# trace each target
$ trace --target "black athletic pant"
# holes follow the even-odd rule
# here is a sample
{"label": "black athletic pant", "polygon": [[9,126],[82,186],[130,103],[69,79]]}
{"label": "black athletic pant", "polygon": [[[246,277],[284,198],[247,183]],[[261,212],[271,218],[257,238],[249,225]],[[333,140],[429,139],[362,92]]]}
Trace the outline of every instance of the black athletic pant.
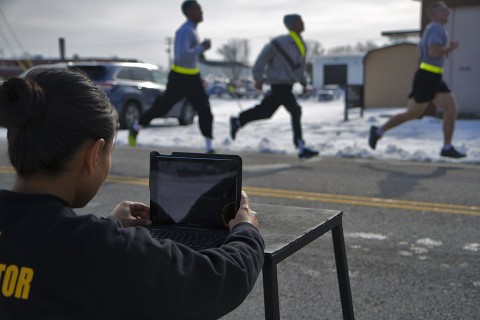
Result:
{"label": "black athletic pant", "polygon": [[267,119],[271,117],[279,107],[281,105],[283,105],[291,115],[291,121],[293,133],[293,142],[296,147],[299,141],[303,141],[301,123],[301,107],[297,102],[295,97],[292,93],[292,85],[284,84],[278,84],[274,85],[271,85],[271,91],[267,93],[260,103],[252,108],[240,113],[239,118],[241,127],[250,122],[258,120]]}
{"label": "black athletic pant", "polygon": [[203,136],[207,138],[213,138],[212,132],[213,116],[211,112],[209,101],[201,80],[200,74],[192,75],[186,75],[171,71],[169,72],[168,81],[165,93],[157,98],[150,109],[142,115],[139,121],[141,125],[148,125],[152,119],[164,116],[166,114],[170,111],[175,104],[183,98],[187,98],[191,105],[197,112],[199,120],[199,126]]}

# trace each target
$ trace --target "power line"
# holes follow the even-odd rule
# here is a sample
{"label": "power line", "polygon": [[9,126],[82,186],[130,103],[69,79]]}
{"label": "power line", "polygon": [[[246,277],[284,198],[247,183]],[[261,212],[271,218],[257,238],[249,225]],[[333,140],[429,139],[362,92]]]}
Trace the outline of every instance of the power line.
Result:
{"label": "power line", "polygon": [[5,22],[5,23],[13,37],[16,42],[18,46],[21,50],[22,52],[26,52],[25,51],[23,47],[20,42],[16,36],[15,32],[14,32],[5,16],[3,12],[0,7],[0,13],[2,16]]}
{"label": "power line", "polygon": [[15,56],[15,51],[11,45],[7,38],[4,34],[1,28],[0,30],[0,34],[4,40],[6,44],[10,50]]}
{"label": "power line", "polygon": [[[18,39],[15,34],[2,10],[0,9],[0,13],[3,18],[8,29],[12,35],[18,46],[21,50],[23,54],[26,52]],[[10,48],[13,54],[16,55],[15,52],[7,39],[7,37],[2,33],[4,32],[0,32],[5,41]],[[17,62],[22,69],[22,70],[26,70],[27,69],[20,59],[17,59]],[[33,65],[28,56],[26,60],[29,67],[32,67]]]}

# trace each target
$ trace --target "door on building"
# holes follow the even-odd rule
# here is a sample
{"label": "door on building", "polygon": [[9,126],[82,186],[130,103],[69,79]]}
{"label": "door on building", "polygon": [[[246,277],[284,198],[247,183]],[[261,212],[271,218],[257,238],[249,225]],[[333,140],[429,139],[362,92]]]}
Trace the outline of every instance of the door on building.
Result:
{"label": "door on building", "polygon": [[347,65],[345,64],[341,64],[337,65],[324,65],[324,85],[329,85],[336,84],[342,86],[344,89],[347,84]]}

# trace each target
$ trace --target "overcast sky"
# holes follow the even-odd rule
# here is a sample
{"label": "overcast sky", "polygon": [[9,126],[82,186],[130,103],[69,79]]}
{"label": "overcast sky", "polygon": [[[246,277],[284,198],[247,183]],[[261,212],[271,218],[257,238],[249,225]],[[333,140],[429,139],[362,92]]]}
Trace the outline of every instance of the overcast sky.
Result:
{"label": "overcast sky", "polygon": [[[65,37],[67,58],[77,53],[80,57],[90,57],[94,56],[132,58],[164,66],[168,64],[166,37],[173,37],[175,31],[185,19],[180,10],[181,0],[138,0],[132,1],[108,0],[0,0],[0,58],[11,58],[27,52],[31,55],[40,54],[46,57],[59,57],[58,38]],[[421,1],[405,0],[337,0],[333,1],[319,0],[204,0],[199,2],[204,10],[204,21],[199,25],[198,30],[201,38],[210,38],[212,42],[212,49],[206,53],[207,59],[221,59],[216,50],[231,39],[249,39],[251,49],[250,60],[253,61],[265,43],[272,37],[287,32],[282,22],[283,16],[288,13],[299,13],[305,22],[305,31],[303,35],[305,39],[319,41],[326,50],[341,45],[350,45],[371,40],[379,45],[385,43],[387,39],[381,36],[382,31],[419,29]]]}

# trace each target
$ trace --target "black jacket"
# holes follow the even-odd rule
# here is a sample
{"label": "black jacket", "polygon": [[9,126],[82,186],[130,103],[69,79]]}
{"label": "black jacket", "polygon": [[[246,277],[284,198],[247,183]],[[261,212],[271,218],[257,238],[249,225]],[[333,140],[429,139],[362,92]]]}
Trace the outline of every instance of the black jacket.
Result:
{"label": "black jacket", "polygon": [[78,216],[63,200],[50,195],[28,195],[0,190],[0,319],[216,319],[236,308],[246,297],[253,287],[263,264],[263,239],[255,227],[247,223],[239,224],[230,234],[224,245],[219,248],[197,252],[169,240],[159,242],[151,237],[148,231],[142,227],[123,228],[118,222],[99,219],[93,215]]}

